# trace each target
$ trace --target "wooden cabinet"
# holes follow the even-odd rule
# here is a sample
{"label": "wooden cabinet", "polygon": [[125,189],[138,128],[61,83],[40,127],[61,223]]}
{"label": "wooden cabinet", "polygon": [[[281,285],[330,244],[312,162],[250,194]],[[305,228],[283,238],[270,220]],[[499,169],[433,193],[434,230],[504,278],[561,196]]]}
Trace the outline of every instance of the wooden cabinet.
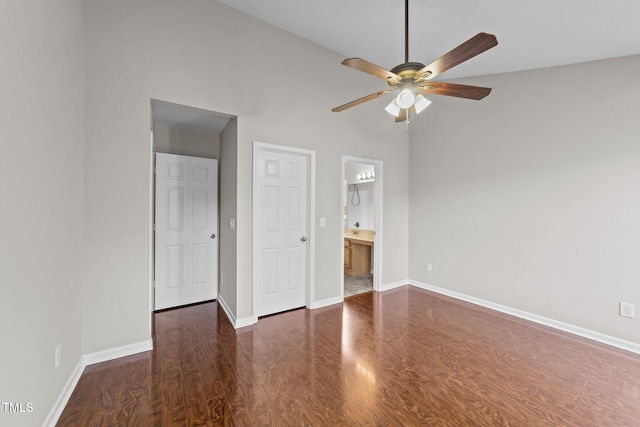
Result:
{"label": "wooden cabinet", "polygon": [[344,247],[344,269],[345,273],[354,276],[370,274],[371,270],[371,253],[373,242],[359,239],[345,238]]}
{"label": "wooden cabinet", "polygon": [[344,239],[344,267],[345,273],[350,274],[351,264],[351,244],[350,240],[346,239]]}

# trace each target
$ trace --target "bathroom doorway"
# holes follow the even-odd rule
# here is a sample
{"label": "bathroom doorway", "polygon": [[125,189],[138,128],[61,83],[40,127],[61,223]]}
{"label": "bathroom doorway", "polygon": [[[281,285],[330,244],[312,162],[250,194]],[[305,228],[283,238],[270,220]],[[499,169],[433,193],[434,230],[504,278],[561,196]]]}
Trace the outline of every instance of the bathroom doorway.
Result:
{"label": "bathroom doorway", "polygon": [[343,261],[343,298],[379,289],[381,273],[382,235],[382,161],[347,156],[343,156],[342,167],[342,199]]}

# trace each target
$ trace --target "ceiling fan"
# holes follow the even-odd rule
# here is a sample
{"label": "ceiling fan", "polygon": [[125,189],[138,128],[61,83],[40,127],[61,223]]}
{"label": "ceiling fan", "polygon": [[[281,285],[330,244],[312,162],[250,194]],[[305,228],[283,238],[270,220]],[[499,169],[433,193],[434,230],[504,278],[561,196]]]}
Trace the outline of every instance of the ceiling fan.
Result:
{"label": "ceiling fan", "polygon": [[417,114],[426,108],[431,102],[421,94],[433,94],[478,100],[483,99],[491,92],[491,88],[458,84],[431,80],[438,75],[487,50],[497,45],[498,41],[494,35],[485,33],[479,33],[426,66],[417,62],[409,62],[408,56],[409,50],[408,23],[409,23],[408,0],[405,0],[405,63],[395,66],[390,71],[357,57],[345,59],[342,64],[387,81],[390,88],[382,90],[334,108],[332,112],[339,112],[395,91],[401,91],[385,109],[396,118],[395,122],[402,122],[406,120],[411,112]]}

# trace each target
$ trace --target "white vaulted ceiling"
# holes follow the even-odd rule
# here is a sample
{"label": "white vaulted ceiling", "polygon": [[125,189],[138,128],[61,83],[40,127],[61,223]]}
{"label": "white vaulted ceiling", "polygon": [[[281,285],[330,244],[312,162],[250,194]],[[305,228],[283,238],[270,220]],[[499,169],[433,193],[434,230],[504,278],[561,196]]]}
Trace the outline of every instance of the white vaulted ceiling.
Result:
{"label": "white vaulted ceiling", "polygon": [[[443,79],[540,68],[636,54],[640,54],[640,0],[613,0],[608,2],[589,0],[409,0],[410,24],[409,60],[427,64],[479,32],[495,33],[500,43],[497,47],[446,72]],[[360,57],[387,69],[404,62],[404,0],[217,0],[225,4],[339,53],[347,57]],[[593,76],[601,81],[607,76]]]}

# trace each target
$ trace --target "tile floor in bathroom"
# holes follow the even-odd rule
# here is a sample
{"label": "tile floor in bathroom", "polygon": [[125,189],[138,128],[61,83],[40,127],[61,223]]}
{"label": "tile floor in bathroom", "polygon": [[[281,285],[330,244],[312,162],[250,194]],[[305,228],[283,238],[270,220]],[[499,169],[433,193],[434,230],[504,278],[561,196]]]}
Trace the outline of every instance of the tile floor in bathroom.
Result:
{"label": "tile floor in bathroom", "polygon": [[358,276],[352,276],[345,274],[344,277],[344,298],[351,296],[360,294],[366,292],[372,291],[373,277],[371,274]]}

